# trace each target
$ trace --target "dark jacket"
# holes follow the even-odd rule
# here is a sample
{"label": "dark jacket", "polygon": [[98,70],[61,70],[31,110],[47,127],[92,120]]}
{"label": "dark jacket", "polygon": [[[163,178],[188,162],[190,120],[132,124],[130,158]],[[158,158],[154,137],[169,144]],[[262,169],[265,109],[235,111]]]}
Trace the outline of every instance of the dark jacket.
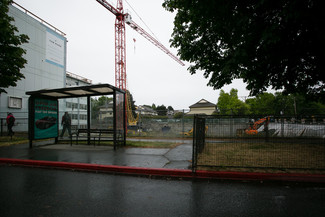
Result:
{"label": "dark jacket", "polygon": [[70,114],[64,114],[62,117],[62,119],[61,124],[64,125],[68,126],[71,125],[71,119],[69,115]]}
{"label": "dark jacket", "polygon": [[6,119],[7,125],[9,126],[13,126],[15,122],[15,118],[11,113],[9,114],[8,115]]}

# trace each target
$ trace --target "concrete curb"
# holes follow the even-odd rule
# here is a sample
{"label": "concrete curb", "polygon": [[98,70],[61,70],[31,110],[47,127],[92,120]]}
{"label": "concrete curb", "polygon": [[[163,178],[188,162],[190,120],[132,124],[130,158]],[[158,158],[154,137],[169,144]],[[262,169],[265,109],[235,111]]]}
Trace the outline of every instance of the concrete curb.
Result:
{"label": "concrete curb", "polygon": [[36,167],[49,168],[68,169],[80,171],[84,171],[105,172],[109,173],[131,175],[154,176],[178,178],[191,179],[217,179],[240,180],[263,181],[272,181],[295,182],[318,183],[325,183],[325,175],[305,174],[297,174],[275,173],[259,173],[237,172],[225,172],[203,171],[199,170],[194,173],[190,170],[174,169],[150,168],[131,167],[125,166],[105,165],[81,163],[63,162],[50,161],[32,160],[16,159],[4,158],[0,158],[0,164],[18,165],[23,166]]}

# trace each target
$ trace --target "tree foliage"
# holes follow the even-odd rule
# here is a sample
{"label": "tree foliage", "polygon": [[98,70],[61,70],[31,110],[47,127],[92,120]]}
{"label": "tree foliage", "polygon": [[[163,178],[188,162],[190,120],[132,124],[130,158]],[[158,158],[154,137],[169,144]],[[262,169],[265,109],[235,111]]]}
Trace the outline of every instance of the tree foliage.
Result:
{"label": "tree foliage", "polygon": [[234,89],[231,89],[230,93],[227,93],[223,90],[220,91],[220,94],[218,99],[217,108],[220,114],[227,115],[242,115],[247,114],[248,110],[248,108],[246,104],[242,101],[238,99],[238,90]]}
{"label": "tree foliage", "polygon": [[162,105],[159,106],[158,107],[157,105],[156,110],[159,116],[166,116],[167,114],[167,110],[166,106]]}
{"label": "tree foliage", "polygon": [[91,99],[91,109],[92,119],[98,119],[99,117],[99,115],[100,107],[104,105],[108,105],[112,100],[113,102],[113,98],[104,96],[101,96],[97,98],[93,97]]}
{"label": "tree foliage", "polygon": [[26,52],[20,45],[28,42],[28,36],[23,34],[19,35],[17,27],[13,25],[14,19],[8,15],[9,8],[9,4],[11,4],[13,0],[1,0],[0,5],[0,67],[0,94],[3,92],[7,93],[4,88],[7,88],[11,86],[16,86],[17,81],[25,77],[20,71],[24,66],[28,61],[22,57]]}
{"label": "tree foliage", "polygon": [[167,106],[166,108],[166,106],[162,104],[163,105],[158,105],[156,106],[153,102],[152,106],[146,106],[150,108],[151,108],[157,112],[158,116],[166,116],[169,110],[170,111],[174,111],[173,107],[171,106]]}
{"label": "tree foliage", "polygon": [[246,99],[245,102],[238,99],[237,93],[237,89],[233,89],[228,93],[221,89],[217,104],[218,114],[227,115],[283,115],[288,116],[311,115],[325,115],[325,104],[305,97],[304,95],[292,94],[287,95],[280,92],[276,92],[275,94],[269,93],[261,93],[255,97]]}
{"label": "tree foliage", "polygon": [[253,0],[249,1],[237,0],[165,0],[163,6],[167,10],[176,13],[171,43],[173,47],[177,48],[181,59],[192,63],[188,70],[193,74],[198,70],[202,70],[205,77],[210,79],[208,85],[220,90],[224,85],[231,83],[233,79],[242,78],[251,94],[256,95],[263,92],[269,87],[278,90],[282,90],[286,94],[294,93],[307,94],[320,97],[324,96],[325,90],[325,39],[324,22],[325,18],[324,5],[321,0]]}
{"label": "tree foliage", "polygon": [[263,93],[259,94],[254,98],[247,99],[245,102],[249,107],[249,109],[251,114],[274,114],[274,104],[275,96],[271,93]]}
{"label": "tree foliage", "polygon": [[180,119],[184,117],[184,113],[182,112],[176,112],[178,113],[174,114],[174,118],[176,119]]}

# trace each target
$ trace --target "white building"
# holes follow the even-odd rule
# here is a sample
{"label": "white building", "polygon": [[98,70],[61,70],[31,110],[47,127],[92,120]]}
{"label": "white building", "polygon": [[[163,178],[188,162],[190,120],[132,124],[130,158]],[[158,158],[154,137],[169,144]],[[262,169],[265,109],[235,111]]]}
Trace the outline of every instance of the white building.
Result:
{"label": "white building", "polygon": [[[28,91],[33,91],[42,89],[61,88],[68,86],[79,85],[87,85],[91,84],[91,80],[79,76],[72,73],[66,73],[67,39],[64,33],[45,21],[30,12],[24,8],[14,3],[15,4],[9,6],[9,10],[8,15],[14,18],[14,25],[18,28],[19,34],[24,34],[28,35],[29,39],[28,43],[22,44],[21,47],[27,51],[24,57],[28,62],[21,71],[25,78],[17,82],[17,86],[6,88],[7,93],[0,94],[0,117],[3,121],[9,112],[13,113],[16,118],[16,124],[14,128],[15,131],[27,131],[28,127],[28,97],[25,93]],[[86,100],[81,98],[79,99],[65,99],[59,100],[60,119],[65,111],[67,111],[72,114],[72,124],[78,126],[83,125],[86,121]]]}
{"label": "white building", "polygon": [[[66,111],[70,114],[71,118],[71,122],[72,128],[86,128],[87,124],[87,99],[86,97],[82,97],[80,98],[70,98],[62,100],[61,101],[65,106],[65,111]],[[79,86],[91,85],[92,81],[91,80],[75,74],[70,72],[66,72],[66,87]]]}
{"label": "white building", "polygon": [[[28,97],[24,92],[48,88],[57,88],[64,87],[65,82],[66,62],[66,50],[67,40],[64,33],[55,28],[43,20],[35,16],[32,16],[26,9],[16,6],[10,5],[8,14],[15,19],[14,24],[18,29],[20,34],[27,34],[29,38],[29,42],[20,46],[27,51],[24,57],[28,62],[21,71],[25,78],[17,82],[17,86],[4,89],[8,92],[0,94],[0,117],[5,118],[8,112],[12,112],[16,118],[16,122],[15,131],[27,131],[28,103]],[[63,111],[62,103],[60,106],[60,111]]]}

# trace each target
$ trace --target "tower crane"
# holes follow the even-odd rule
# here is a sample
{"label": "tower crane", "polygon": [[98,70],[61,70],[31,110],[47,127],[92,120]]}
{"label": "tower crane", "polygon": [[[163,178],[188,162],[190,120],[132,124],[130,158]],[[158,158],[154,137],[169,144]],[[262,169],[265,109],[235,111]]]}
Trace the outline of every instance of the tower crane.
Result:
{"label": "tower crane", "polygon": [[[173,59],[183,66],[186,65],[174,55],[163,45],[133,21],[129,13],[124,13],[123,6],[123,0],[117,0],[117,4],[116,8],[109,3],[105,0],[95,0],[108,10],[116,16],[115,23],[115,86],[127,92],[126,59],[126,47],[125,24],[127,24],[141,35],[168,55]],[[132,119],[130,115],[133,117],[131,111],[127,112],[131,107],[129,100],[127,98],[127,106],[126,110],[127,114],[127,118],[128,120]]]}

